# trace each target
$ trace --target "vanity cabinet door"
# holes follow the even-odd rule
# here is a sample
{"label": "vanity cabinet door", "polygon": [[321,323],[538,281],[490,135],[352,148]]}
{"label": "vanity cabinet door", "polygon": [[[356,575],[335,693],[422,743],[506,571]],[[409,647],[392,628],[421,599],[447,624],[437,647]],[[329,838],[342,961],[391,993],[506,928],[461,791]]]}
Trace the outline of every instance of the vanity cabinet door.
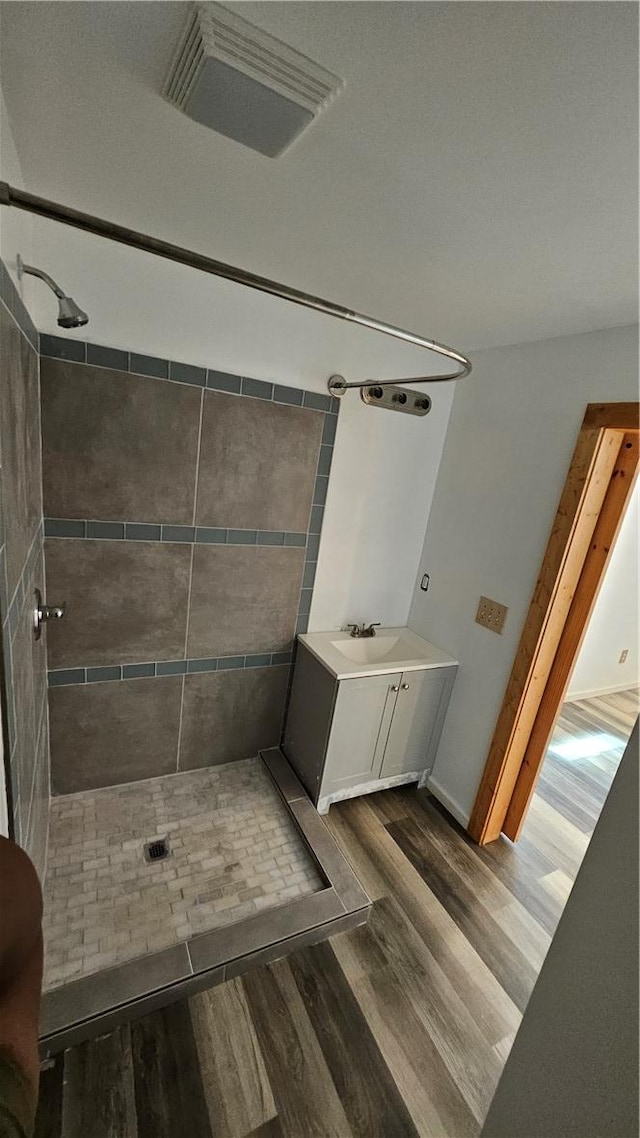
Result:
{"label": "vanity cabinet door", "polygon": [[425,771],[432,765],[432,754],[437,744],[444,712],[439,714],[443,704],[445,711],[454,671],[451,667],[403,673],[379,777],[386,778],[404,773]]}
{"label": "vanity cabinet door", "polygon": [[323,795],[378,779],[402,674],[396,673],[354,679],[341,680],[339,684],[321,789]]}

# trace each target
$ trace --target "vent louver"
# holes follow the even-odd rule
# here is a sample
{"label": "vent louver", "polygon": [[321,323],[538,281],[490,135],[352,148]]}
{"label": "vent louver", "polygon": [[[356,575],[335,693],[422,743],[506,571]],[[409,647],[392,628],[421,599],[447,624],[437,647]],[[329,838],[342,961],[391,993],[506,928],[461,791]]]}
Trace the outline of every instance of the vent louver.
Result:
{"label": "vent louver", "polygon": [[190,15],[170,68],[164,91],[164,96],[191,118],[272,158],[283,152],[331,101],[344,85],[342,80],[297,51],[215,2],[196,3]]}

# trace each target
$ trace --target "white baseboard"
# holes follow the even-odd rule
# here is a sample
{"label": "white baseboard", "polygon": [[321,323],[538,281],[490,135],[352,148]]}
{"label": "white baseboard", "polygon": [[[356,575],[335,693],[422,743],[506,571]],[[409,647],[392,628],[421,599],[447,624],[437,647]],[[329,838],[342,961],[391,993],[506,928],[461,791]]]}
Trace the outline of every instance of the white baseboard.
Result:
{"label": "white baseboard", "polygon": [[470,815],[460,807],[438,783],[434,778],[430,776],[427,781],[427,788],[459,823],[466,829],[468,825]]}
{"label": "white baseboard", "polygon": [[623,682],[619,681],[617,684],[605,687],[583,691],[566,693],[565,702],[574,702],[606,695],[626,690],[637,685],[640,681],[636,680],[627,680]]}

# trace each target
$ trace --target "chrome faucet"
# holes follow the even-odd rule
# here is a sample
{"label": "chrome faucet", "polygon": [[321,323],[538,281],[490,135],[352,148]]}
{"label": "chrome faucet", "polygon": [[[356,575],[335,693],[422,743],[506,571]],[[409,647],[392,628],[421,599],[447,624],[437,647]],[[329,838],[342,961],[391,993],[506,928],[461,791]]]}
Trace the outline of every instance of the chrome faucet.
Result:
{"label": "chrome faucet", "polygon": [[351,638],[370,638],[376,635],[375,629],[380,626],[380,622],[372,623],[367,627],[364,622],[361,627],[356,624],[348,624],[347,628],[351,629],[350,634]]}

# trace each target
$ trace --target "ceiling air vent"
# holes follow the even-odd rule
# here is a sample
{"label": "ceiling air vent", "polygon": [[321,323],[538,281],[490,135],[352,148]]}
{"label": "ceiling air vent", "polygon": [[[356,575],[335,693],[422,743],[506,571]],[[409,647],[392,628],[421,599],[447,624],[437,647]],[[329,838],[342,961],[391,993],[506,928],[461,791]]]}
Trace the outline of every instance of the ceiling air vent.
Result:
{"label": "ceiling air vent", "polygon": [[343,81],[297,51],[216,3],[205,2],[194,5],[170,69],[164,91],[165,97],[193,119],[271,158],[279,155],[290,145],[342,88]]}

